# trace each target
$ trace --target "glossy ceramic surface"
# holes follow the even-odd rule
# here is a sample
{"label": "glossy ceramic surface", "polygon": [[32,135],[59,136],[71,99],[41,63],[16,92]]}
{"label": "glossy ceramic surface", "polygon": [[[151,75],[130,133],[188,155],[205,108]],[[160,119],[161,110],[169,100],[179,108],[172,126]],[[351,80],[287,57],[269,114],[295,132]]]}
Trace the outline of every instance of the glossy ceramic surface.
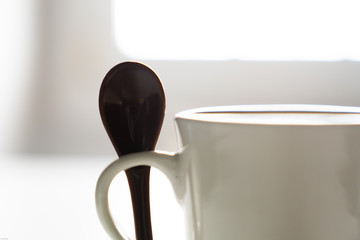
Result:
{"label": "glossy ceramic surface", "polygon": [[[122,157],[105,169],[99,179],[96,192],[98,215],[106,230],[113,239],[123,239],[116,229],[108,212],[107,192],[112,179],[118,172],[137,165],[150,165],[158,168],[166,174],[173,186],[177,197],[185,212],[187,239],[198,240],[237,239],[266,240],[354,240],[360,238],[360,199],[359,195],[360,183],[360,108],[352,108],[317,106],[292,106],[284,112],[277,111],[277,118],[284,124],[268,123],[269,111],[268,106],[253,106],[259,114],[253,122],[243,121],[247,113],[241,111],[241,107],[231,107],[234,111],[225,111],[228,107],[218,107],[210,113],[208,108],[188,111],[178,114],[176,120],[181,145],[178,153],[171,155],[153,152],[134,154]],[[308,111],[312,108],[310,117],[304,122],[300,121]],[[294,112],[295,107],[298,115],[297,121],[287,115]],[[231,121],[226,120],[229,116],[218,116],[219,112],[231,114]],[[199,119],[199,114],[209,114],[208,119]]]}

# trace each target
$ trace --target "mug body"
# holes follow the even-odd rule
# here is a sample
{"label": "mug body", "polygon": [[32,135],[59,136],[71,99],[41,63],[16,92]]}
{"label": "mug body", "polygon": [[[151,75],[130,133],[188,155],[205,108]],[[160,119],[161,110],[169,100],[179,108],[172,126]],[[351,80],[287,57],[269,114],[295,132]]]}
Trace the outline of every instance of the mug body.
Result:
{"label": "mug body", "polygon": [[182,152],[179,156],[183,167],[185,192],[182,201],[184,209],[188,239],[203,240],[235,239],[244,240],[360,240],[360,116],[358,108],[286,105],[265,105],[261,106],[240,106],[197,109],[180,113],[175,117],[179,141]]}

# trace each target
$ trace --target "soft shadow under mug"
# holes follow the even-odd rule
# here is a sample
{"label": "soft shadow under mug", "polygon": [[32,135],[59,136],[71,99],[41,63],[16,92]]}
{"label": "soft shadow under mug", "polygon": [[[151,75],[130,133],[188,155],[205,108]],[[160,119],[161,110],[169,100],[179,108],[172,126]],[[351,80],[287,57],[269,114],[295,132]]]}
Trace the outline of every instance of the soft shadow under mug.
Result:
{"label": "soft shadow under mug", "polygon": [[112,239],[125,239],[114,225],[108,206],[108,190],[113,179],[119,172],[129,168],[141,165],[156,167],[166,175],[172,184],[177,198],[183,207],[185,214],[187,240],[219,240],[223,239],[250,240],[360,240],[360,108],[353,107],[310,105],[244,105],[202,108],[186,111],[176,115],[175,120],[178,132],[179,152],[172,154],[153,152],[145,152],[126,155],[115,161],[105,169],[99,178],[96,190],[96,204],[99,218],[103,226]]}

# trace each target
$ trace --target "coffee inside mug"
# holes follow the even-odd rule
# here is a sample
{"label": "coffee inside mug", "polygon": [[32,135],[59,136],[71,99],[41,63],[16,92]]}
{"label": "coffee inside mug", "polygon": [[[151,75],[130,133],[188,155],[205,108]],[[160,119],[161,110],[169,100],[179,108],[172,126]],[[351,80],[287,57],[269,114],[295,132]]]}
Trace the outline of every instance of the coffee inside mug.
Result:
{"label": "coffee inside mug", "polygon": [[176,115],[178,118],[182,118],[203,121],[227,123],[278,125],[343,125],[360,124],[360,115],[359,108],[355,107],[343,106],[311,105],[240,105],[238,106],[231,106],[211,107],[195,109],[182,112]]}

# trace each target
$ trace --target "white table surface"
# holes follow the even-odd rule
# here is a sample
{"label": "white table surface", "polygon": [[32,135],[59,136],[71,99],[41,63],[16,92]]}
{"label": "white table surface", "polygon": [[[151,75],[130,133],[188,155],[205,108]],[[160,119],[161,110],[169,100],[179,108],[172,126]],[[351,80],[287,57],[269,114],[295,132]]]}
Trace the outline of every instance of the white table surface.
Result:
{"label": "white table surface", "polygon": [[[109,239],[97,218],[94,197],[94,192],[97,179],[102,170],[114,160],[116,156],[93,156],[29,155],[16,156],[2,155],[0,159],[0,239],[13,240],[69,240],[73,239],[100,240]],[[177,203],[170,185],[165,176],[155,169],[151,171],[151,201],[153,232],[154,239],[184,239],[184,231],[182,209]],[[131,205],[125,175],[121,173],[114,181],[110,191],[110,203],[111,209],[117,221],[122,224],[131,239],[135,239],[132,218]]]}

